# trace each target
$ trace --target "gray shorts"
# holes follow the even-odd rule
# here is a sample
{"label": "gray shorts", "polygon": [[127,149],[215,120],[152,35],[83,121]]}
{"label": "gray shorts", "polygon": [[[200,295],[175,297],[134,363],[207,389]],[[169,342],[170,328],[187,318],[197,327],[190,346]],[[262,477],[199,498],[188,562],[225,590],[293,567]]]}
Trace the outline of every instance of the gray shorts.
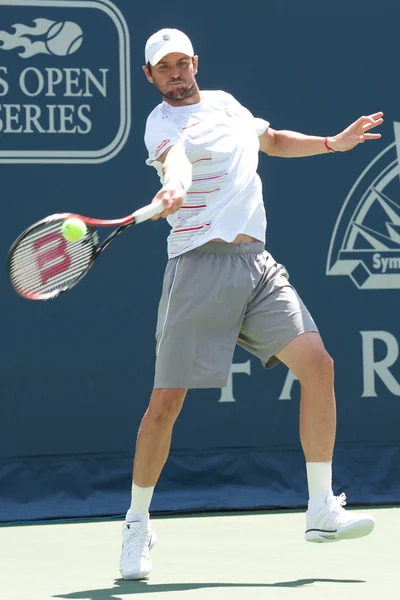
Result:
{"label": "gray shorts", "polygon": [[280,362],[275,355],[295,337],[305,332],[318,330],[309,312],[288,280],[288,275],[284,267],[276,262],[260,242],[248,244],[230,244],[219,242],[211,242],[168,261],[164,278],[162,294],[159,306],[156,336],[157,344],[154,388],[220,388],[227,384],[236,343],[260,359],[266,368],[271,368]]}

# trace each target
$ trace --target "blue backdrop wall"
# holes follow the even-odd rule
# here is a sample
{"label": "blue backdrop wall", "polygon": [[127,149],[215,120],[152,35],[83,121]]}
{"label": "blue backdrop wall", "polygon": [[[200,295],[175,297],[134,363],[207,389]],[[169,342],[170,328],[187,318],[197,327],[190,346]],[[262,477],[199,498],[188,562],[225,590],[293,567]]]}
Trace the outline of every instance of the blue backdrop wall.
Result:
{"label": "blue backdrop wall", "polygon": [[[0,0],[0,150],[2,230],[0,252],[4,260],[12,240],[28,225],[50,213],[68,211],[104,218],[123,216],[151,200],[158,189],[157,175],[145,165],[144,120],[160,98],[141,72],[144,45],[148,36],[163,26],[181,28],[191,37],[200,59],[198,81],[202,89],[224,89],[276,129],[289,129],[320,135],[334,135],[363,113],[385,111],[382,140],[359,147],[350,153],[289,160],[261,156],[259,171],[263,181],[268,218],[267,249],[288,268],[291,279],[311,311],[336,362],[338,428],[334,473],[335,491],[346,491],[350,503],[391,503],[400,501],[400,364],[399,360],[400,218],[399,165],[400,134],[398,29],[400,4],[382,0],[376,20],[376,5],[369,0],[338,1],[252,0],[205,0],[192,6],[183,0],[154,0],[151,6],[127,0],[80,2],[73,0]],[[70,293],[52,302],[31,303],[14,294],[4,274],[0,282],[1,322],[0,521],[123,514],[129,503],[132,459],[137,429],[152,389],[155,318],[166,255],[167,223],[157,221],[127,232],[113,243],[86,279]],[[305,470],[298,434],[299,387],[283,365],[265,373],[257,360],[238,348],[227,389],[191,391],[174,431],[172,451],[151,505],[154,511],[233,508],[305,506],[307,500]]]}

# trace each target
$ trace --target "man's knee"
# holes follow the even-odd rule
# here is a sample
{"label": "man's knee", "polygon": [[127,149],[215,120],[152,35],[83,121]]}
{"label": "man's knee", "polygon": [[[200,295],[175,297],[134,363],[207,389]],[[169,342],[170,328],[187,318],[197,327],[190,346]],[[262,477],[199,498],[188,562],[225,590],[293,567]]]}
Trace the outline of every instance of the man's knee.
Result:
{"label": "man's knee", "polygon": [[159,424],[173,424],[181,411],[187,390],[185,389],[174,389],[160,388],[153,390],[148,410],[148,415]]}
{"label": "man's knee", "polygon": [[333,381],[334,371],[333,359],[326,350],[321,338],[317,332],[308,332],[294,338],[277,356],[294,373],[301,383],[305,385],[310,383],[314,384],[318,381],[331,383]]}
{"label": "man's knee", "polygon": [[334,363],[333,359],[327,351],[323,348],[318,348],[311,352],[308,358],[306,366],[303,370],[302,376],[299,378],[300,383],[307,384],[311,382],[321,384],[325,383],[331,385],[334,379]]}

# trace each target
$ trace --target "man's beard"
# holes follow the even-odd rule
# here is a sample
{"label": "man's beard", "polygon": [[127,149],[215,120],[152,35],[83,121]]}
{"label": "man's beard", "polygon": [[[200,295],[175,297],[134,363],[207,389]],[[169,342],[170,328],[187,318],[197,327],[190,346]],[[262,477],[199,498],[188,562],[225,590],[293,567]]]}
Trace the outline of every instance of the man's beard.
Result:
{"label": "man's beard", "polygon": [[164,91],[158,88],[157,88],[161,95],[166,98],[173,101],[180,102],[185,100],[195,95],[197,90],[196,89],[196,84],[194,81],[193,84],[189,87],[184,86],[184,84],[181,85],[178,83],[167,91]]}

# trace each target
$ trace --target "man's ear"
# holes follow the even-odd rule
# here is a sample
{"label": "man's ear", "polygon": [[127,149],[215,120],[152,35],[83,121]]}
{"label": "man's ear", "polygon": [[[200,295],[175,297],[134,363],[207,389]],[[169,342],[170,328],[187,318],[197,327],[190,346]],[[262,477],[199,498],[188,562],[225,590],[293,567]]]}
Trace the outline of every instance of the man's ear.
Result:
{"label": "man's ear", "polygon": [[145,64],[142,68],[148,81],[153,84],[154,82],[153,77],[152,79],[151,73],[149,69]]}

